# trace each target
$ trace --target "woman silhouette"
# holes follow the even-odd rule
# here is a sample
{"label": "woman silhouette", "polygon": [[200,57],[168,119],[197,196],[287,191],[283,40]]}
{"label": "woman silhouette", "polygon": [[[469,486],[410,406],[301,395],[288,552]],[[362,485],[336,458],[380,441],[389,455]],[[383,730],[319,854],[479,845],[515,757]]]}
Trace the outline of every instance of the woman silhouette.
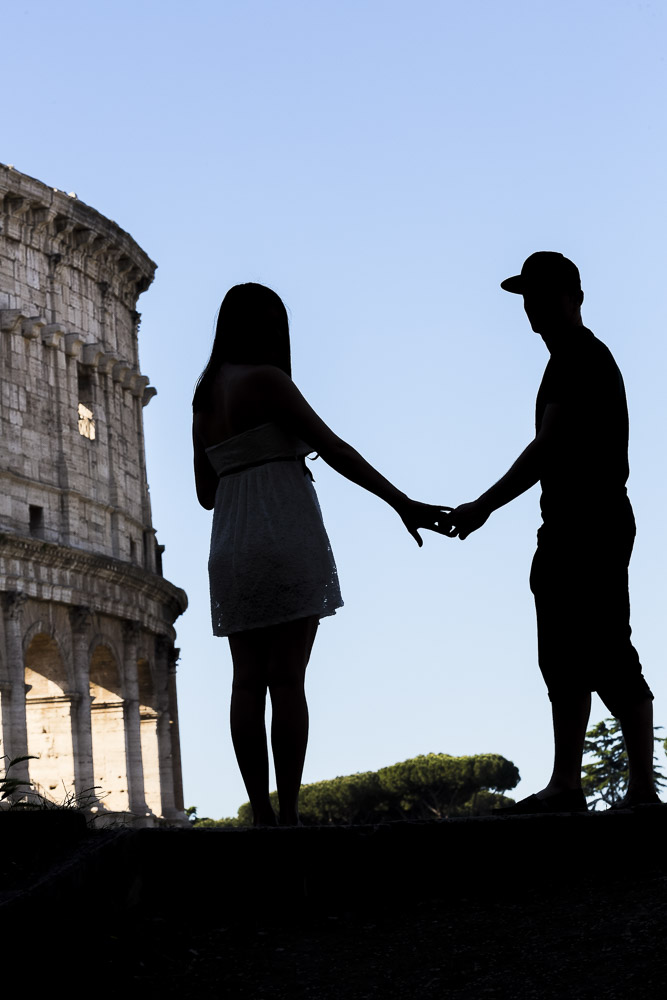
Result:
{"label": "woman silhouette", "polygon": [[213,633],[228,637],[233,663],[231,735],[256,825],[276,825],[277,820],[269,799],[268,754],[265,721],[266,689],[272,704],[271,739],[282,825],[298,823],[298,798],[308,736],[308,713],[304,689],[305,673],[319,621],[342,606],[336,568],[305,456],[314,450],[336,471],[381,498],[396,510],[410,534],[421,545],[418,527],[435,529],[444,509],[410,500],[375,470],[352,447],[337,437],[312,409],[292,381],[288,317],[279,295],[261,284],[249,283],[231,287],[221,304],[211,356],[197,384],[193,400],[194,467],[198,501],[206,509],[214,509],[209,565]]}

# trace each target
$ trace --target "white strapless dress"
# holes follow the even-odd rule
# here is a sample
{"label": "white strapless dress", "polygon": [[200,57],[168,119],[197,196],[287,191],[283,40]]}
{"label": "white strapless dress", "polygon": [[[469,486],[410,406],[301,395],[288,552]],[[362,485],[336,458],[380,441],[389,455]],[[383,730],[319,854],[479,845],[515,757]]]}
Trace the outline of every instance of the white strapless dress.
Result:
{"label": "white strapless dress", "polygon": [[209,573],[213,634],[220,636],[311,616],[325,617],[333,614],[342,604],[336,567],[311,477],[305,467],[305,456],[313,449],[274,423],[268,423],[245,432],[207,449],[207,456],[220,478],[215,499],[209,561]]}

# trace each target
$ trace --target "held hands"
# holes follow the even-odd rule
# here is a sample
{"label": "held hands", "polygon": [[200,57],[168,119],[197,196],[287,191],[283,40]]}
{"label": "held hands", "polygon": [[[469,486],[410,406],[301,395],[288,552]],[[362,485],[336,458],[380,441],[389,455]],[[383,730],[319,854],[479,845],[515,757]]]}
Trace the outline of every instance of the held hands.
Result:
{"label": "held hands", "polygon": [[417,528],[425,528],[451,537],[455,530],[448,515],[453,509],[449,507],[441,507],[410,500],[406,497],[404,501],[395,507],[406,528],[421,548],[423,541],[418,532]]}
{"label": "held hands", "polygon": [[423,541],[418,532],[417,528],[425,528],[450,537],[458,537],[461,541],[484,524],[493,511],[479,500],[460,505],[456,509],[422,503],[406,499],[395,508],[406,528],[421,548]]}
{"label": "held hands", "polygon": [[460,540],[464,540],[470,534],[485,524],[492,511],[478,500],[473,502],[460,505],[451,512],[450,519],[451,530],[447,534],[451,537],[458,536]]}

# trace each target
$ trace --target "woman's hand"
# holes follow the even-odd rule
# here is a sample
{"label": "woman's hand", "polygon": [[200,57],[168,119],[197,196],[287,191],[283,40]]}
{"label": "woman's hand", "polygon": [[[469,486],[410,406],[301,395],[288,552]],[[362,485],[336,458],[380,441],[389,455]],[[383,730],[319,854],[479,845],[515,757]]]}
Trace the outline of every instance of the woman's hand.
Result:
{"label": "woman's hand", "polygon": [[448,515],[453,508],[427,504],[411,500],[406,497],[404,502],[399,503],[395,508],[406,528],[421,548],[423,541],[418,532],[417,528],[425,528],[450,537],[454,530]]}

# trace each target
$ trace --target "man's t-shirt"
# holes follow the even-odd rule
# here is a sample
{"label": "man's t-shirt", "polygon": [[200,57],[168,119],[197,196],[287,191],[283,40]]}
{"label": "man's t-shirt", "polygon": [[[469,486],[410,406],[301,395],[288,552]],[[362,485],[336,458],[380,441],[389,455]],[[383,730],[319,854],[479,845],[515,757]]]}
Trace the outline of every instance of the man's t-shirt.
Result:
{"label": "man's t-shirt", "polygon": [[560,409],[557,435],[547,454],[540,478],[542,488],[541,507],[544,523],[550,527],[586,531],[612,523],[632,512],[627,499],[626,484],[629,473],[628,460],[628,420],[627,405],[622,375],[609,349],[585,327],[564,334],[553,349],[538,392],[536,404],[536,431],[540,430],[546,407],[556,403]]}

